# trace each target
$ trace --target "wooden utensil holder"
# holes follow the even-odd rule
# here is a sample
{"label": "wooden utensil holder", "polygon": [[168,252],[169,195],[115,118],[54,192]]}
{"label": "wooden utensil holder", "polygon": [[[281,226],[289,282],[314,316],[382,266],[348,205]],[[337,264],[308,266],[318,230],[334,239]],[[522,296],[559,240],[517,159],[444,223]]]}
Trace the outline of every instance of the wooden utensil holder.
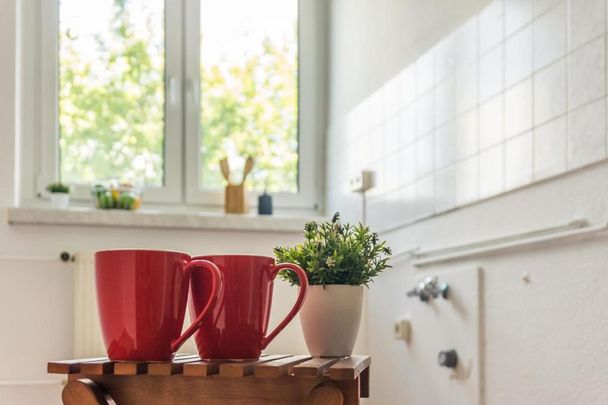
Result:
{"label": "wooden utensil holder", "polygon": [[225,188],[225,212],[235,214],[243,214],[248,212],[247,195],[246,191],[243,184],[233,185],[235,184],[228,184]]}

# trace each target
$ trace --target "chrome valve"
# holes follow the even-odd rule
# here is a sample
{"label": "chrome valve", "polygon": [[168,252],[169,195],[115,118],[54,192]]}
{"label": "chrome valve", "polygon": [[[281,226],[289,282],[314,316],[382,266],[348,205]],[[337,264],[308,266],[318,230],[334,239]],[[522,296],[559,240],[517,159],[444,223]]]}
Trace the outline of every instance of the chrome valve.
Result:
{"label": "chrome valve", "polygon": [[411,290],[406,293],[407,297],[418,297],[423,302],[427,302],[433,299],[441,297],[445,299],[448,299],[449,285],[446,283],[438,283],[437,277],[426,277],[424,281],[419,284]]}

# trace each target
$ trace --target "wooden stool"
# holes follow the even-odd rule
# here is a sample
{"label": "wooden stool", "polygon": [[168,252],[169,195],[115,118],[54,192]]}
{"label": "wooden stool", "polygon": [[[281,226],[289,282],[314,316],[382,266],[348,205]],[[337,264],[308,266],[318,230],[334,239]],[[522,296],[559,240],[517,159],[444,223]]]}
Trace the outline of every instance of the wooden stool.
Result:
{"label": "wooden stool", "polygon": [[61,395],[64,405],[195,404],[261,404],[265,405],[292,404],[310,405],[314,404],[341,405],[359,404],[359,397],[369,398],[369,366],[372,359],[368,356],[353,356],[345,358],[312,358],[306,355],[263,355],[259,360],[238,362],[220,361],[202,361],[197,355],[179,355],[171,362],[113,362],[105,358],[84,359],[49,362],[47,369],[48,373],[68,374],[68,382]]}

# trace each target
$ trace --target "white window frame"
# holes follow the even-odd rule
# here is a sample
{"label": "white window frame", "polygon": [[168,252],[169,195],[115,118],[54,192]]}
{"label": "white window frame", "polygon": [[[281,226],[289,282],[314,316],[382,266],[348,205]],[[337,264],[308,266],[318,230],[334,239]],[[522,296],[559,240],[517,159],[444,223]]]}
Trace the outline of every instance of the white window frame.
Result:
{"label": "white window frame", "polygon": [[[200,208],[218,211],[223,205],[223,190],[203,190],[199,188],[200,142],[200,104],[199,52],[200,0],[165,0],[165,77],[165,113],[164,186],[144,189],[145,205]],[[35,125],[23,125],[24,144],[33,146],[24,149],[21,169],[24,187],[21,201],[38,203],[46,197],[45,186],[59,178],[58,69],[58,27],[59,0],[23,0],[20,13],[22,45],[21,57],[24,73],[20,85],[23,92],[22,103],[35,108],[22,110],[30,115],[21,117],[22,125],[34,118]],[[273,193],[275,206],[279,211],[320,212],[322,208],[322,198],[324,163],[325,158],[323,140],[326,101],[325,86],[326,68],[325,63],[326,5],[323,0],[299,0],[299,31],[298,154],[298,181],[299,189],[297,193]],[[90,186],[75,185],[71,196],[78,201],[90,201]],[[250,191],[249,202],[253,209],[257,204],[257,196],[262,190]]]}

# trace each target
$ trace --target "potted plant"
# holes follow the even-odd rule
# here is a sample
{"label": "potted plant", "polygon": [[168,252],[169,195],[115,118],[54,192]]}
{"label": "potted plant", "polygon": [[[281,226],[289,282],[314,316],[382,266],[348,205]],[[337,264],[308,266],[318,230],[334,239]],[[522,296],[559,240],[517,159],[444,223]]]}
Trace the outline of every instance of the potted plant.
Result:
{"label": "potted plant", "polygon": [[[279,262],[289,262],[298,264],[304,269],[308,277],[309,287],[307,298],[300,312],[300,319],[306,343],[311,355],[315,357],[339,357],[352,355],[361,319],[363,299],[363,285],[368,287],[370,282],[385,269],[391,267],[388,263],[391,252],[385,241],[380,240],[377,233],[371,232],[367,226],[361,225],[340,224],[338,212],[331,221],[322,223],[310,222],[305,225],[304,242],[292,247],[275,247],[274,252]],[[293,285],[299,285],[297,277],[291,272],[283,271],[279,275]]]}
{"label": "potted plant", "polygon": [[46,189],[51,195],[51,203],[54,208],[62,209],[66,209],[69,204],[69,196],[70,188],[66,185],[59,182],[57,183],[52,183],[47,186]]}

